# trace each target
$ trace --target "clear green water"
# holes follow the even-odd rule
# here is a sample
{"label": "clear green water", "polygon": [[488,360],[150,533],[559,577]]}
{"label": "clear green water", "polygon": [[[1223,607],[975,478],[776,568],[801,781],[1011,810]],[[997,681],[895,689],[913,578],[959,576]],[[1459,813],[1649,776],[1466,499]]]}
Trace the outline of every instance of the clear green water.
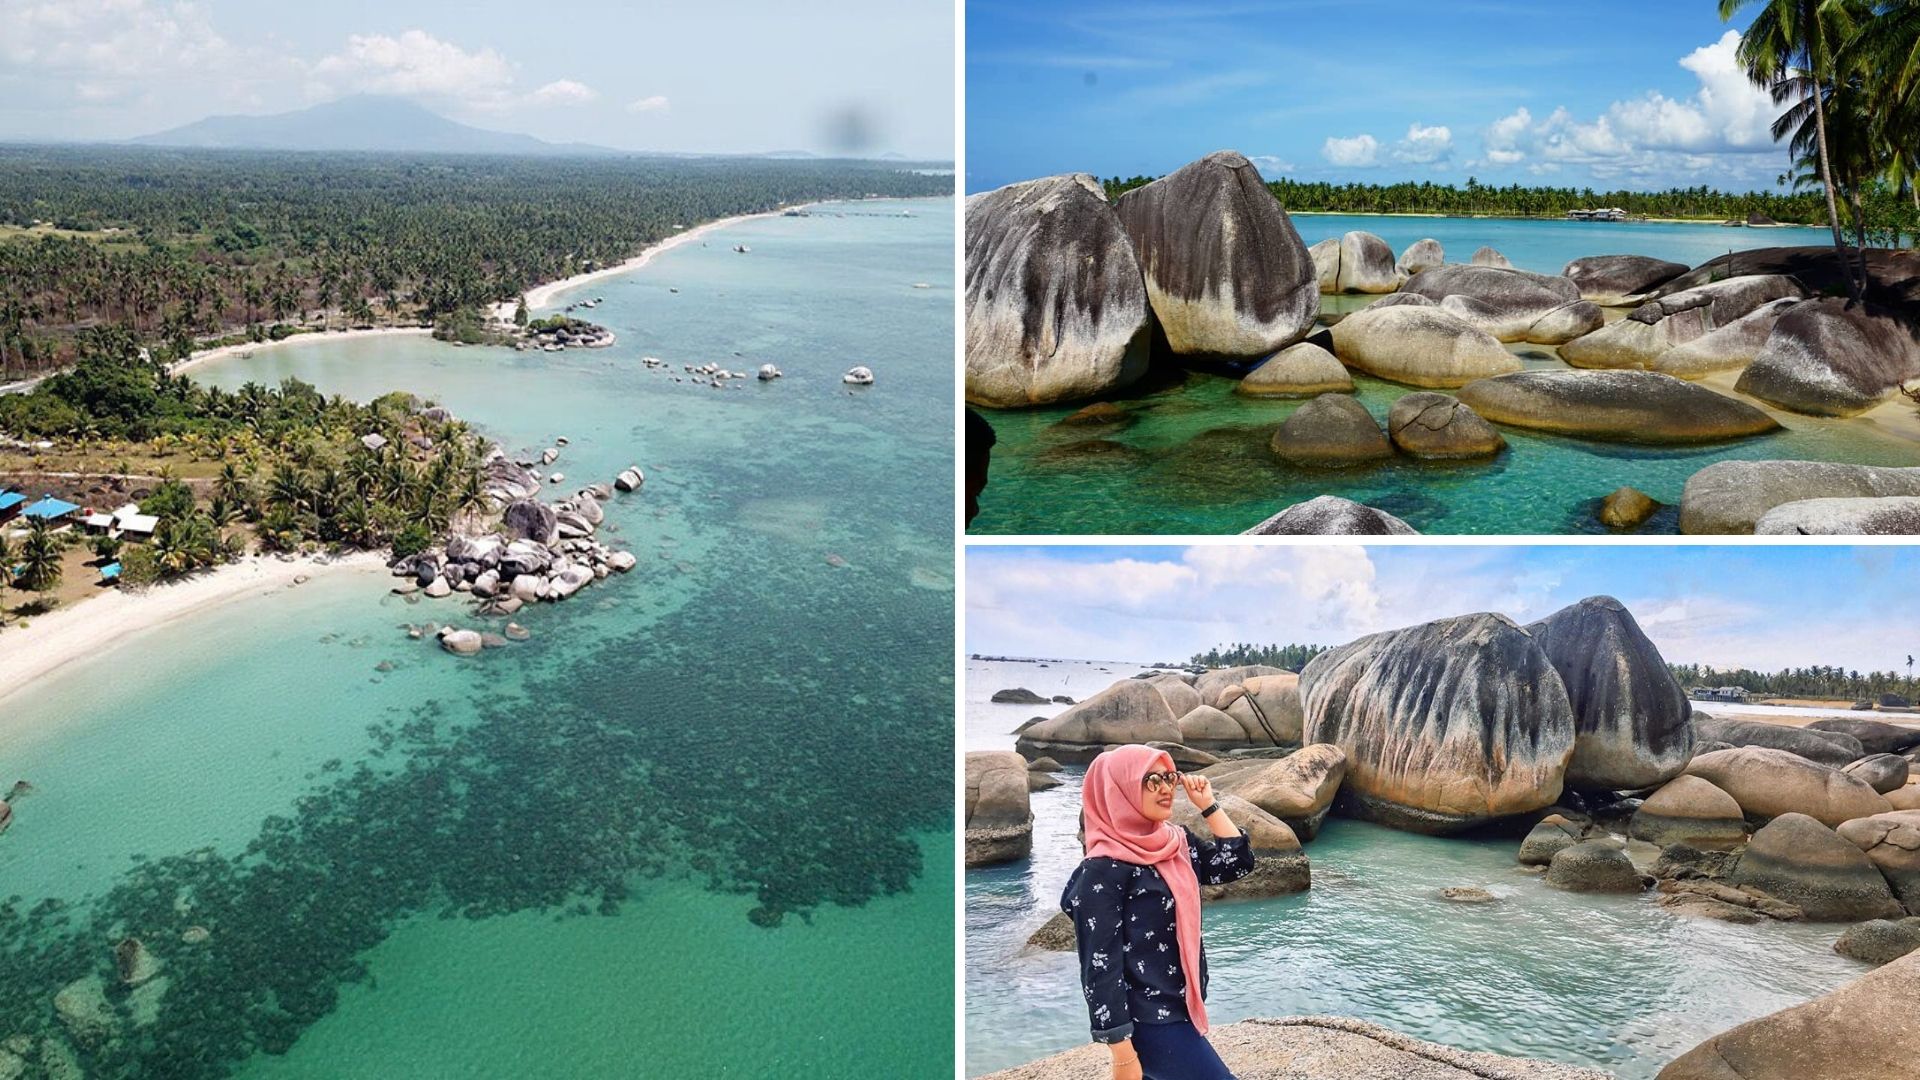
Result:
{"label": "clear green water", "polygon": [[[1411,1035],[1463,1048],[1522,1055],[1607,1069],[1626,1080],[1651,1080],[1665,1063],[1714,1033],[1827,991],[1867,969],[1831,952],[1842,926],[1779,924],[1740,926],[1666,915],[1651,898],[1565,894],[1520,871],[1513,858],[1520,841],[1424,837],[1332,818],[1307,849],[1313,868],[1313,889],[1296,896],[1210,905],[1203,925],[1210,965],[1209,1017],[1217,1024],[1252,1016],[1323,1013],[1362,1017]],[[1075,834],[1080,772],[1071,770],[1063,787],[1034,795],[1034,854],[1022,863],[966,871],[966,1065],[969,1076],[1011,1066],[1088,1041],[1087,1017],[1073,954],[1026,950],[1024,939],[1057,910],[1059,892],[1080,857]],[[970,661],[966,672],[966,748],[1011,749],[1013,727],[1035,713],[1051,714],[1061,708],[993,705],[989,695],[1010,686],[1082,696],[1138,669],[1127,665],[1059,662],[1049,665]],[[1479,886],[1500,898],[1492,905],[1455,905],[1437,896],[1447,886]]]}
{"label": "clear green water", "polygon": [[[1081,405],[1023,410],[979,410],[997,434],[990,479],[971,532],[987,534],[1205,534],[1242,532],[1287,506],[1324,494],[1336,494],[1393,513],[1424,533],[1464,534],[1608,533],[1595,516],[1602,498],[1621,485],[1633,485],[1669,506],[1636,531],[1654,534],[1678,532],[1677,503],[1687,477],[1721,460],[1802,459],[1905,466],[1920,464],[1920,447],[1862,420],[1831,420],[1768,410],[1787,430],[1765,436],[1703,447],[1651,447],[1592,442],[1503,428],[1509,448],[1488,461],[1423,463],[1406,457],[1358,469],[1327,470],[1288,466],[1268,451],[1270,436],[1302,402],[1241,398],[1228,374],[1177,370],[1113,399],[1135,416],[1128,427],[1091,429],[1058,424]],[[1309,243],[1356,228],[1376,232],[1400,250],[1423,235],[1441,239],[1451,258],[1466,259],[1481,243],[1492,243],[1524,269],[1556,273],[1571,259],[1590,254],[1631,251],[1695,264],[1729,249],[1804,243],[1807,230],[1724,229],[1717,226],[1355,217],[1302,215],[1295,222]],[[1357,397],[1383,424],[1393,401],[1414,389],[1356,374]],[[1514,345],[1531,368],[1564,367],[1549,347]],[[1345,313],[1364,307],[1371,297],[1325,297],[1324,310]]]}
{"label": "clear green water", "polygon": [[[610,350],[530,355],[401,339],[301,343],[195,373],[223,386],[295,375],[357,399],[401,387],[432,395],[514,450],[565,436],[566,491],[637,461],[649,472],[644,492],[612,502],[603,534],[641,556],[634,572],[518,616],[534,640],[463,661],[404,635],[406,621],[476,621],[450,602],[409,605],[387,594],[384,572],[336,574],[268,598],[251,597],[130,640],[9,700],[0,721],[3,770],[33,783],[1,845],[0,1036],[53,1029],[52,995],[81,975],[111,972],[113,941],[135,933],[167,964],[157,1019],[82,1051],[90,1076],[939,1076],[952,1056],[951,728],[925,719],[951,713],[951,202],[911,202],[914,217],[779,218],[739,225],[624,277],[585,286],[622,340]],[[741,367],[778,362],[787,378],[720,392],[645,370],[639,356]],[[876,386],[854,390],[838,380],[856,362],[875,368]],[[212,931],[203,946],[177,940],[193,924]]]}

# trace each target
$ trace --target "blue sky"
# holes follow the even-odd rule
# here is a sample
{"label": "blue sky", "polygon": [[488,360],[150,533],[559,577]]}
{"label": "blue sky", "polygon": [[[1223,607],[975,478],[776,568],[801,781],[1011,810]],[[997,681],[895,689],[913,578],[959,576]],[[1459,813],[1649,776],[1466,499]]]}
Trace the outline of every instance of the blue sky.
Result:
{"label": "blue sky", "polygon": [[1377,546],[1323,545],[1210,545],[1194,547],[971,547],[966,554],[966,646],[967,652],[1144,662],[1186,657],[1220,642],[1340,644],[1362,635],[1454,615],[1493,610],[1528,623],[1589,595],[1611,595],[1623,602],[1669,661],[1768,670],[1824,664],[1862,670],[1904,670],[1907,653],[1920,654],[1920,629],[1892,598],[1920,576],[1920,549],[1879,546]]}
{"label": "blue sky", "polygon": [[967,190],[982,190],[1037,176],[1082,170],[1101,176],[1160,175],[1215,149],[1238,148],[1269,176],[1346,181],[1435,180],[1636,188],[1707,185],[1742,190],[1771,188],[1787,157],[1765,135],[1773,107],[1736,69],[1714,0],[1619,0],[1606,6],[1507,0],[1233,0],[1021,3],[1016,0],[973,0],[967,4]]}
{"label": "blue sky", "polygon": [[690,4],[391,0],[253,0],[0,0],[0,139],[117,139],[146,134],[220,113],[272,113],[359,92],[399,94],[474,125],[628,149],[712,152],[834,151],[836,119],[856,114],[872,134],[868,150],[947,160],[953,156],[954,11],[950,0],[834,0],[830,3],[708,2]]}

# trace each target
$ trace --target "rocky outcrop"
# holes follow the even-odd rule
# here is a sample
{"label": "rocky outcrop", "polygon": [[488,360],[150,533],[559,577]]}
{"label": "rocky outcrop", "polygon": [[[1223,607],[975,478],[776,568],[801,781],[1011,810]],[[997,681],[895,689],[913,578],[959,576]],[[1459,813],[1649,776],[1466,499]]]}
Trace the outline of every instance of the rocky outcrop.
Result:
{"label": "rocky outcrop", "polygon": [[1920,949],[1920,917],[1910,917],[1902,919],[1869,920],[1849,927],[1834,945],[1834,952],[1868,963],[1878,965],[1887,963]]}
{"label": "rocky outcrop", "polygon": [[1084,173],[1023,182],[968,198],[966,208],[966,395],[968,402],[993,407],[1033,405],[1095,397],[1129,385],[1147,371],[1150,339],[1147,290],[1135,249],[1098,182]]}
{"label": "rocky outcrop", "polygon": [[1628,831],[1631,837],[1664,847],[1678,843],[1700,850],[1732,850],[1744,843],[1748,834],[1741,806],[1731,795],[1698,776],[1681,775],[1665,784],[1638,807],[1630,820]]}
{"label": "rocky outcrop", "polygon": [[[1319,1080],[1614,1080],[1605,1072],[1550,1062],[1463,1051],[1412,1038],[1368,1022],[1347,1017],[1310,1016],[1247,1020],[1215,1027],[1207,1038],[1230,1071],[1241,1080],[1290,1080],[1307,1076]],[[1017,1067],[986,1075],[982,1080],[1082,1080],[1108,1075],[1110,1054],[1105,1046],[1090,1044]]]}
{"label": "rocky outcrop", "polygon": [[1418,535],[1417,530],[1393,515],[1338,496],[1322,495],[1302,503],[1294,504],[1247,530],[1241,535]]}
{"label": "rocky outcrop", "polygon": [[1739,747],[1755,746],[1783,750],[1831,767],[1840,768],[1864,756],[1866,751],[1859,741],[1843,733],[1769,722],[1716,717],[1704,714],[1695,719],[1695,729],[1698,739]]}
{"label": "rocky outcrop", "polygon": [[[1209,902],[1225,899],[1257,899],[1306,891],[1311,885],[1310,865],[1298,838],[1287,824],[1239,796],[1229,793],[1218,793],[1218,801],[1223,811],[1233,823],[1246,833],[1255,856],[1255,868],[1250,874],[1224,886],[1201,886],[1201,900]],[[1210,827],[1189,801],[1176,800],[1171,822],[1202,838],[1210,836]]]}
{"label": "rocky outcrop", "polygon": [[1622,486],[1604,498],[1598,516],[1600,521],[1612,528],[1633,528],[1643,523],[1660,509],[1662,504],[1632,486]]}
{"label": "rocky outcrop", "polygon": [[1548,864],[1546,880],[1549,885],[1570,891],[1617,893],[1640,893],[1645,887],[1640,875],[1619,843],[1610,839],[1594,838],[1572,844],[1555,853]]}
{"label": "rocky outcrop", "polygon": [[1239,722],[1224,712],[1212,706],[1198,705],[1180,716],[1178,720],[1182,742],[1189,746],[1207,750],[1225,750],[1246,745],[1246,734]]}
{"label": "rocky outcrop", "polygon": [[1049,703],[1049,699],[1024,688],[1025,687],[1004,689],[995,692],[989,700],[994,703],[1030,705],[1044,705]]}
{"label": "rocky outcrop", "polygon": [[1238,796],[1284,822],[1303,839],[1312,840],[1317,834],[1346,774],[1347,762],[1344,752],[1331,744],[1314,744],[1277,761],[1254,760],[1215,767],[1224,771],[1215,784],[1222,790]]}
{"label": "rocky outcrop", "polygon": [[1610,369],[1651,369],[1663,353],[1734,322],[1763,305],[1781,299],[1800,299],[1805,293],[1791,278],[1776,276],[1752,276],[1719,281],[1652,299],[1635,308],[1628,317],[1561,346],[1560,357],[1575,367]]}
{"label": "rocky outcrop", "polygon": [[1505,256],[1495,249],[1489,246],[1482,246],[1473,253],[1470,260],[1472,265],[1511,269],[1513,265]]}
{"label": "rocky outcrop", "polygon": [[1726,880],[1735,887],[1750,887],[1802,908],[1805,918],[1816,921],[1854,921],[1903,915],[1886,879],[1862,850],[1817,820],[1802,814],[1787,812],[1756,832]]}
{"label": "rocky outcrop", "polygon": [[1788,298],[1770,302],[1732,322],[1659,354],[1652,362],[1651,370],[1687,379],[1699,379],[1718,372],[1744,369],[1761,353],[1781,316],[1802,300]]}
{"label": "rocky outcrop", "polygon": [[1033,819],[1029,797],[1027,761],[1018,753],[1005,751],[973,751],[966,754],[965,823],[965,855],[967,867],[990,865],[1026,857],[1031,852]]}
{"label": "rocky outcrop", "polygon": [[1344,394],[1325,394],[1308,401],[1293,412],[1271,437],[1269,448],[1275,455],[1291,464],[1310,467],[1341,467],[1373,463],[1392,457],[1393,449],[1386,435],[1364,405]]}
{"label": "rocky outcrop", "polygon": [[1396,447],[1412,456],[1425,459],[1450,459],[1483,457],[1498,453],[1506,444],[1500,433],[1455,397],[1435,392],[1415,392],[1398,398],[1390,408],[1387,424],[1389,436]]}
{"label": "rocky outcrop", "polygon": [[1487,266],[1445,265],[1421,272],[1406,283],[1402,291],[1434,300],[1442,308],[1503,342],[1528,342],[1558,345],[1601,328],[1605,318],[1597,306],[1580,298],[1577,287],[1567,279]]}
{"label": "rocky outcrop", "polygon": [[1833,828],[1851,819],[1890,811],[1886,799],[1862,782],[1839,771],[1781,750],[1758,747],[1742,747],[1699,755],[1689,765],[1686,773],[1709,781],[1733,797],[1748,818],[1764,820],[1792,813],[1810,817]]}
{"label": "rocky outcrop", "polygon": [[1242,378],[1236,387],[1236,394],[1255,397],[1296,398],[1314,397],[1326,393],[1350,393],[1355,389],[1351,375],[1333,354],[1313,343],[1303,341],[1283,349]]}
{"label": "rocky outcrop", "polygon": [[1547,866],[1559,852],[1592,836],[1595,830],[1590,823],[1571,819],[1561,814],[1549,814],[1533,826],[1523,840],[1516,858],[1521,865]]}
{"label": "rocky outcrop", "polygon": [[1054,716],[1022,729],[1016,742],[1016,750],[1027,759],[1049,756],[1067,763],[1087,763],[1108,745],[1157,742],[1180,743],[1181,733],[1175,716],[1158,690],[1141,680],[1123,680]]}
{"label": "rocky outcrop", "polygon": [[1521,372],[1475,381],[1460,389],[1459,398],[1494,423],[1593,439],[1646,444],[1689,444],[1728,440],[1776,431],[1780,426],[1761,409],[1670,376],[1638,371],[1573,371],[1543,370]]}
{"label": "rocky outcrop", "polygon": [[1204,703],[1218,707],[1224,707],[1229,703],[1225,696],[1235,687],[1243,686],[1251,679],[1278,676],[1292,676],[1285,669],[1265,664],[1245,664],[1212,669],[1198,676],[1192,684]]}
{"label": "rocky outcrop", "polygon": [[1896,898],[1909,915],[1920,915],[1920,810],[1897,810],[1847,821],[1838,827],[1838,835],[1864,853],[1889,884]]}
{"label": "rocky outcrop", "polygon": [[1806,500],[1878,498],[1888,496],[1920,496],[1920,467],[1895,468],[1808,461],[1721,461],[1699,470],[1689,478],[1683,490],[1680,523],[1683,534],[1749,534],[1767,512],[1784,504]]}
{"label": "rocky outcrop", "polygon": [[1266,188],[1256,168],[1240,153],[1221,150],[1121,196],[1114,209],[1133,244],[1143,270],[1149,302],[1170,350],[1179,355],[1251,357],[1268,355],[1306,336],[1319,312],[1319,294],[1312,260],[1285,210]]}
{"label": "rocky outcrop", "polygon": [[1313,266],[1318,290],[1323,294],[1339,293],[1340,243],[1337,238],[1327,238],[1308,247],[1308,255]]}
{"label": "rocky outcrop", "polygon": [[1339,239],[1336,250],[1338,260],[1334,275],[1334,292],[1345,293],[1384,294],[1396,291],[1406,278],[1398,267],[1392,249],[1378,236],[1362,231],[1349,231]]}
{"label": "rocky outcrop", "polygon": [[1920,746],[1920,727],[1891,723],[1883,721],[1845,717],[1818,719],[1806,725],[1807,729],[1845,735],[1858,741],[1865,752],[1872,754],[1898,754]]}
{"label": "rocky outcrop", "polygon": [[1397,262],[1398,269],[1410,276],[1445,263],[1444,249],[1440,242],[1431,238],[1423,238],[1408,246],[1401,254]]}
{"label": "rocky outcrop", "polygon": [[1373,305],[1342,320],[1330,330],[1334,354],[1346,365],[1384,379],[1418,387],[1444,389],[1462,386],[1477,379],[1519,371],[1525,366],[1494,337],[1439,307],[1408,305],[1383,306]]}
{"label": "rocky outcrop", "polygon": [[1736,390],[1798,413],[1823,416],[1851,416],[1867,410],[1893,394],[1903,381],[1920,377],[1920,341],[1888,311],[1862,305],[1850,307],[1844,298],[1820,298],[1797,304],[1779,318],[1765,344],[1738,381]]}
{"label": "rocky outcrop", "polygon": [[1898,790],[1906,785],[1909,776],[1910,764],[1906,758],[1892,754],[1873,754],[1844,766],[1843,771],[1867,784],[1882,795]]}
{"label": "rocky outcrop", "polygon": [[1789,1080],[1893,1078],[1912,1075],[1913,1063],[1920,1058],[1920,1025],[1914,1022],[1911,1003],[1920,999],[1920,955],[1908,955],[1807,1003],[1750,1021],[1714,1036],[1670,1063],[1658,1075],[1657,1080]]}
{"label": "rocky outcrop", "polygon": [[1194,687],[1190,677],[1175,674],[1156,675],[1145,680],[1159,691],[1176,717],[1202,704],[1203,700],[1200,694]]}
{"label": "rocky outcrop", "polygon": [[1785,503],[1768,510],[1753,524],[1754,535],[1920,535],[1920,496],[1895,497],[1814,499]]}
{"label": "rocky outcrop", "polygon": [[1638,255],[1601,255],[1575,259],[1563,268],[1561,275],[1574,282],[1582,299],[1606,306],[1622,306],[1642,302],[1643,296],[1688,271],[1687,265]]}
{"label": "rocky outcrop", "polygon": [[1303,742],[1337,744],[1350,761],[1341,792],[1343,810],[1415,832],[1447,833],[1550,806],[1561,793],[1575,738],[1573,711],[1558,673],[1534,639],[1503,616],[1479,613],[1373,635],[1318,655],[1300,675],[1304,715]]}
{"label": "rocky outcrop", "polygon": [[1219,696],[1220,708],[1242,728],[1244,735],[1243,747],[1296,747],[1301,744],[1303,718],[1297,674],[1280,672],[1271,674],[1249,676],[1237,688],[1237,693],[1230,689]]}
{"label": "rocky outcrop", "polygon": [[524,540],[550,547],[558,537],[558,521],[556,511],[551,507],[532,499],[521,499],[508,504],[503,511],[501,528],[509,540]]}
{"label": "rocky outcrop", "polygon": [[1575,752],[1567,767],[1567,786],[1587,790],[1626,790],[1653,787],[1681,774],[1693,756],[1694,737],[1689,700],[1655,646],[1640,629],[1630,612],[1613,597],[1589,597],[1526,627],[1560,675],[1573,709],[1576,727]]}

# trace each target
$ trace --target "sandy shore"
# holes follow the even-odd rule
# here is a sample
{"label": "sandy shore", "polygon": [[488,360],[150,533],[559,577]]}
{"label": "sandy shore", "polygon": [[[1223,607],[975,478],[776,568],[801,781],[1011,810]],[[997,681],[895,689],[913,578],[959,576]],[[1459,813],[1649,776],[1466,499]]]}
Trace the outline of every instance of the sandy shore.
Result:
{"label": "sandy shore", "polygon": [[1741,393],[1734,389],[1745,369],[1715,372],[1697,381],[1698,385],[1706,386],[1760,408],[1790,429],[1819,423],[1843,425],[1849,428],[1872,432],[1908,445],[1920,444],[1920,406],[1897,392],[1887,400],[1853,417],[1841,418],[1811,417],[1776,408],[1760,400]]}
{"label": "sandy shore", "polygon": [[361,337],[430,335],[432,329],[425,327],[384,327],[355,329],[297,334],[278,341],[248,342],[199,351],[169,367],[169,374],[179,375],[203,364],[235,356],[302,343],[342,340]]}
{"label": "sandy shore", "polygon": [[[643,267],[660,254],[691,242],[722,228],[744,221],[777,216],[785,212],[786,207],[770,211],[734,216],[705,223],[656,243],[635,256],[620,263],[537,286],[523,294],[530,312],[549,306],[561,291],[590,282],[610,277]],[[492,318],[503,321],[511,320],[518,301],[504,301],[491,306],[488,313]]]}
{"label": "sandy shore", "polygon": [[0,630],[0,704],[14,692],[68,664],[110,651],[132,635],[246,596],[265,594],[294,585],[296,577],[384,568],[384,559],[377,553],[356,553],[340,557],[302,557],[283,562],[278,557],[256,556],[181,580],[140,590],[128,589],[109,592]]}

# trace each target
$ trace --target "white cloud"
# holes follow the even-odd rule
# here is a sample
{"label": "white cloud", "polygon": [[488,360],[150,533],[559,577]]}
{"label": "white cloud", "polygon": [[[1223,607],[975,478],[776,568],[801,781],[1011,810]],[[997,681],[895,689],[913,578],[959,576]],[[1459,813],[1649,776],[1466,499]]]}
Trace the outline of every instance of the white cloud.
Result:
{"label": "white cloud", "polygon": [[1410,125],[1406,137],[1398,142],[1393,151],[1393,157],[1402,162],[1420,164],[1436,164],[1444,161],[1450,156],[1452,148],[1452,134],[1447,126],[1423,126],[1416,122]]}
{"label": "white cloud", "polygon": [[1323,158],[1335,165],[1350,167],[1369,167],[1376,164],[1379,143],[1372,135],[1364,133],[1353,137],[1329,137],[1325,140],[1321,152]]}
{"label": "white cloud", "polygon": [[580,105],[590,103],[598,98],[597,92],[582,83],[568,79],[561,79],[541,86],[529,95],[529,102],[538,105]]}
{"label": "white cloud", "polygon": [[1265,177],[1292,173],[1297,170],[1293,162],[1270,155],[1258,155],[1248,158]]}
{"label": "white cloud", "polygon": [[370,93],[443,99],[476,108],[495,109],[512,105],[513,64],[491,47],[470,51],[419,30],[407,30],[397,37],[379,34],[350,35],[344,50],[327,56],[314,64],[311,72],[324,93]]}
{"label": "white cloud", "polygon": [[670,101],[665,95],[653,95],[633,101],[626,107],[628,112],[633,113],[666,112],[670,109]]}
{"label": "white cloud", "polygon": [[190,2],[162,3],[145,0],[0,0],[0,55],[7,63],[47,71],[117,76],[160,67],[171,70],[192,67],[219,59],[231,49],[227,41],[214,29],[205,6]]}

